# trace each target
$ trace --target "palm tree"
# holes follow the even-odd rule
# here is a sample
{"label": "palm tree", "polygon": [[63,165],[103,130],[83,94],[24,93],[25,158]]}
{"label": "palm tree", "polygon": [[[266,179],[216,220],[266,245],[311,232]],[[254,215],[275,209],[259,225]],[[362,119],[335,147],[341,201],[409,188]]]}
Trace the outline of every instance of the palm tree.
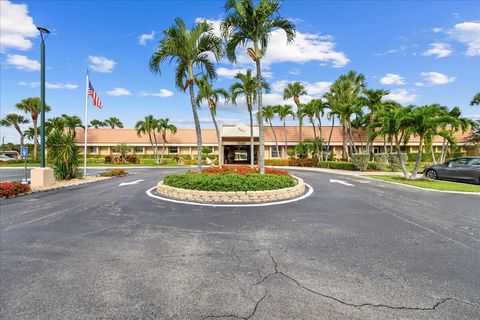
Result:
{"label": "palm tree", "polygon": [[[274,130],[272,121],[275,116],[277,107],[269,105],[264,107],[263,114],[264,120],[269,124],[271,129],[274,136],[275,143],[276,149],[277,157],[280,157],[278,142],[275,130]],[[257,117],[259,117],[259,114],[257,114]]]}
{"label": "palm tree", "polygon": [[[244,73],[239,72],[234,78],[240,81],[233,83],[230,88],[230,92],[231,102],[236,105],[238,96],[244,95],[247,107],[249,113],[250,125],[250,156],[251,166],[254,167],[254,147],[253,124],[253,104],[257,102],[257,79],[252,76],[251,68]],[[270,92],[270,87],[267,82],[263,81],[261,85],[265,92],[268,93]]]}
{"label": "palm tree", "polygon": [[96,119],[90,121],[90,126],[88,127],[95,127],[93,128],[97,129],[101,127],[105,127],[107,126],[106,121],[103,121]]}
{"label": "palm tree", "polygon": [[471,106],[476,105],[480,105],[480,92],[479,92],[476,94],[475,95],[470,103]]}
{"label": "palm tree", "polygon": [[253,0],[227,0],[225,6],[226,16],[225,20],[220,23],[221,31],[223,36],[226,41],[226,52],[228,59],[232,62],[236,62],[236,49],[240,46],[244,47],[249,43],[253,43],[253,48],[247,48],[248,55],[256,64],[258,110],[259,140],[259,167],[260,173],[264,174],[264,135],[262,97],[262,83],[261,60],[266,54],[271,32],[277,29],[281,29],[286,33],[287,43],[293,42],[295,35],[295,26],[291,21],[279,15],[280,3],[278,0],[260,0],[255,7]]}
{"label": "palm tree", "polygon": [[144,120],[136,121],[135,128],[139,137],[143,134],[147,134],[154,153],[154,156],[157,164],[159,164],[158,154],[157,141],[155,132],[159,129],[159,120],[155,119],[152,115],[147,115]]}
{"label": "palm tree", "polygon": [[313,100],[302,106],[303,111],[308,118],[313,128],[316,153],[317,159],[320,160],[320,152],[319,148],[317,135],[316,130],[315,120],[319,111],[318,109],[320,104],[318,102],[319,99],[313,99]]}
{"label": "palm tree", "polygon": [[2,126],[9,127],[13,126],[16,130],[20,136],[20,145],[23,146],[24,144],[24,134],[20,127],[20,125],[29,123],[29,120],[24,117],[21,115],[15,113],[11,113],[1,120],[0,121],[0,125]]}
{"label": "palm tree", "polygon": [[46,134],[49,134],[52,130],[57,129],[55,130],[63,131],[65,127],[65,119],[62,117],[54,117],[48,119],[45,124],[45,128]]}
{"label": "palm tree", "polygon": [[[37,159],[38,155],[38,116],[41,111],[41,103],[40,98],[36,97],[31,97],[22,100],[16,104],[16,108],[30,114],[32,119],[34,134],[34,159]],[[49,112],[51,109],[49,105],[45,105],[45,112]]]}
{"label": "palm tree", "polygon": [[199,171],[202,166],[202,140],[200,123],[197,111],[194,92],[194,82],[195,78],[194,67],[205,73],[209,79],[216,79],[216,74],[214,65],[210,57],[213,55],[217,61],[223,53],[222,48],[222,41],[212,33],[212,26],[205,22],[197,22],[193,29],[187,29],[182,19],[176,17],[174,25],[164,31],[164,36],[151,58],[149,63],[151,71],[155,73],[160,73],[160,66],[163,61],[167,59],[176,63],[175,78],[176,87],[183,91],[189,88],[191,106],[197,135],[197,158]]}
{"label": "palm tree", "polygon": [[[37,137],[35,135],[35,131],[33,127],[29,127],[28,129],[23,132],[24,133],[24,137],[28,139],[38,143],[38,141]],[[35,141],[36,139],[37,141]]]}
{"label": "palm tree", "polygon": [[[443,139],[442,145],[442,149],[440,157],[440,161],[441,163],[445,162],[446,156],[448,151],[450,147],[450,145],[453,150],[457,142],[454,133],[460,131],[464,133],[471,128],[476,128],[478,124],[476,121],[466,118],[462,117],[461,111],[459,107],[455,107],[447,113],[451,116],[451,122],[443,126],[439,134]],[[433,151],[432,149],[432,158],[436,163]]]}
{"label": "palm tree", "polygon": [[167,131],[170,131],[174,135],[177,131],[177,127],[169,122],[169,118],[162,118],[158,120],[158,125],[157,130],[161,132],[163,142],[162,151],[160,162],[161,163],[163,163],[163,159],[165,151],[165,146],[167,142],[166,135],[167,135]]}
{"label": "palm tree", "polygon": [[116,117],[111,117],[107,119],[103,122],[106,125],[104,126],[108,126],[112,129],[119,128],[123,128],[123,123]]}
{"label": "palm tree", "polygon": [[[323,140],[323,131],[321,119],[325,114],[325,109],[329,108],[329,104],[325,103],[320,99],[314,99],[310,101],[310,104],[312,104],[316,107],[314,107],[315,112],[315,116],[318,121],[319,134],[319,138],[322,142]],[[324,161],[323,152],[323,144],[320,150],[320,159]]]}
{"label": "palm tree", "polygon": [[[366,89],[363,91],[364,95],[363,100],[363,104],[369,108],[370,114],[368,115],[369,123],[373,122],[374,118],[376,112],[380,111],[383,107],[382,98],[389,94],[389,91],[381,89]],[[369,138],[366,143],[366,153],[370,153],[371,145],[369,142]]]}
{"label": "palm tree", "polygon": [[362,74],[358,74],[354,71],[351,71],[346,74],[340,76],[331,87],[329,92],[326,94],[327,98],[334,102],[331,107],[337,115],[342,125],[343,141],[343,153],[342,155],[344,159],[349,159],[350,155],[349,148],[347,144],[347,139],[349,139],[349,144],[355,153],[356,151],[356,147],[351,132],[351,125],[350,120],[352,115],[358,112],[358,109],[362,107],[358,97],[365,87],[365,76]]}
{"label": "palm tree", "polygon": [[70,134],[72,134],[75,138],[76,134],[76,128],[84,128],[82,121],[78,116],[74,115],[75,116],[70,116],[66,114],[62,114],[62,116],[64,123],[64,127],[68,129]]}
{"label": "palm tree", "polygon": [[196,80],[198,91],[196,101],[197,106],[200,107],[201,101],[206,101],[211,114],[212,120],[214,124],[217,136],[219,166],[223,165],[223,158],[221,150],[222,145],[221,134],[216,119],[217,104],[221,95],[226,102],[229,96],[228,92],[225,89],[221,88],[214,89],[207,76],[203,74],[203,77]]}
{"label": "palm tree", "polygon": [[307,95],[307,91],[302,83],[297,81],[298,82],[289,83],[286,88],[285,88],[283,93],[283,97],[285,100],[293,98],[294,101],[297,107],[297,113],[296,115],[299,122],[299,140],[302,141],[302,132],[303,120],[304,116],[301,109],[300,96],[305,95]]}
{"label": "palm tree", "polygon": [[286,119],[286,118],[290,116],[294,119],[295,117],[295,113],[291,105],[278,105],[280,106],[276,106],[276,110],[275,110],[283,124],[284,128],[285,142],[284,156],[286,159],[287,155],[288,142],[287,140]]}

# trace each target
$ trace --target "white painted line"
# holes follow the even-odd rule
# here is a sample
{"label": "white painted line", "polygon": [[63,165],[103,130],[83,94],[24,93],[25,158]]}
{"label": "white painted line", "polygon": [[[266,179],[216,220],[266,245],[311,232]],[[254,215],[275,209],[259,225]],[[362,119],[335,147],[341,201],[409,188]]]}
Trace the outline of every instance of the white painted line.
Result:
{"label": "white painted line", "polygon": [[137,180],[129,182],[124,182],[119,184],[119,187],[124,186],[130,185],[134,185],[139,183],[145,180],[141,179],[139,180]]}
{"label": "white painted line", "polygon": [[330,183],[337,183],[348,186],[352,186],[353,187],[354,185],[345,181],[342,180],[330,179]]}
{"label": "white painted line", "polygon": [[300,197],[276,202],[262,203],[253,203],[243,204],[239,203],[233,204],[226,204],[204,203],[192,202],[172,199],[159,196],[152,193],[156,186],[153,187],[147,190],[146,193],[148,196],[165,201],[182,204],[201,206],[214,207],[260,207],[277,205],[290,203],[302,200],[308,197],[313,193],[314,190],[309,184],[304,184],[308,187],[309,191]]}

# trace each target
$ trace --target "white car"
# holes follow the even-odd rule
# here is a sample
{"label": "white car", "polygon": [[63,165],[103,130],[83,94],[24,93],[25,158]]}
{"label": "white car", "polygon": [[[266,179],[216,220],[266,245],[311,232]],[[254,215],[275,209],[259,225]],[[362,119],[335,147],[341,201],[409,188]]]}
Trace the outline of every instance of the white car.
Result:
{"label": "white car", "polygon": [[0,162],[14,161],[16,159],[13,159],[9,157],[4,155],[0,155]]}

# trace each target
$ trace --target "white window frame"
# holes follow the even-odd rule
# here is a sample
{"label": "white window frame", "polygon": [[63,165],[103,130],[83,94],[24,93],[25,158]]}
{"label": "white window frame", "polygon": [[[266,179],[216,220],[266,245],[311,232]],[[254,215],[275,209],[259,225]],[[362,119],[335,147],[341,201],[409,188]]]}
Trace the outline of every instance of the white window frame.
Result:
{"label": "white window frame", "polygon": [[281,158],[281,154],[282,152],[280,147],[279,145],[278,152],[280,154],[277,154],[277,150],[276,146],[272,146],[270,149],[270,154],[271,158]]}
{"label": "white window frame", "polygon": [[[168,153],[171,154],[179,154],[179,147],[177,146],[169,146],[168,149]],[[176,148],[176,152],[172,152],[171,150],[172,148]]]}
{"label": "white window frame", "polygon": [[[134,153],[137,154],[145,154],[145,147],[141,146],[137,146],[135,147],[134,148]],[[141,151],[139,152],[137,152],[137,148],[141,148]]]}

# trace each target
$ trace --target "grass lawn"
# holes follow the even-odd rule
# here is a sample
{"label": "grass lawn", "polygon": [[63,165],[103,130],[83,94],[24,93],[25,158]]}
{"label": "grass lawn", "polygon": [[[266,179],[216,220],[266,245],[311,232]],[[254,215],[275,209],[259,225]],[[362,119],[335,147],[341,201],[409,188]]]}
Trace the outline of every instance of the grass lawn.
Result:
{"label": "grass lawn", "polygon": [[406,180],[401,177],[397,176],[377,175],[367,175],[368,177],[380,180],[393,182],[425,188],[438,190],[449,191],[472,192],[480,192],[480,186],[471,184],[451,182],[447,181],[438,181],[440,180],[432,181],[424,179],[419,179],[412,181]]}

